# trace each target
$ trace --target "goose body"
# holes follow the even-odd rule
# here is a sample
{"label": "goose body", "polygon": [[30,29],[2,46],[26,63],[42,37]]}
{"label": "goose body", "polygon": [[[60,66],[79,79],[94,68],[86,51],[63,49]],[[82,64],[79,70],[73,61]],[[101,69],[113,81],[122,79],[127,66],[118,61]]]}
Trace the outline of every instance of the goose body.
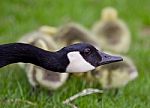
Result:
{"label": "goose body", "polygon": [[129,30],[128,29],[128,28],[124,22],[118,18],[117,12],[118,11],[113,8],[109,7],[102,9],[101,20],[97,22],[96,22],[92,29],[93,33],[97,36],[101,45],[102,49],[116,53],[125,53],[129,50],[130,44],[131,39]]}
{"label": "goose body", "polygon": [[63,48],[55,52],[53,52],[47,51],[42,49],[28,44],[22,43],[9,43],[11,44],[6,44],[0,45],[0,68],[13,63],[23,62],[24,63],[31,63],[44,68],[51,71],[58,72],[84,72],[95,69],[97,67],[101,65],[124,60],[121,57],[111,56],[102,52],[98,51],[95,47],[90,44],[86,43],[80,43],[71,45]]}

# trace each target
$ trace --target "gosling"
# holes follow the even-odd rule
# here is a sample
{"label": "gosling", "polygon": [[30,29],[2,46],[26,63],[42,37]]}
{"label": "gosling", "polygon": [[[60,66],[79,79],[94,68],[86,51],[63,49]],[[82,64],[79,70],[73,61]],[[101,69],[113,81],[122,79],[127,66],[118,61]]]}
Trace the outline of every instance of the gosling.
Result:
{"label": "gosling", "polygon": [[[47,88],[49,90],[56,90],[62,86],[66,81],[68,77],[68,73],[57,73],[41,68],[36,66],[32,64],[27,64],[23,67],[25,68],[26,72],[29,82],[34,89],[33,90],[37,88],[39,86],[41,86]],[[34,40],[31,44],[40,48],[42,48],[48,51],[49,50],[54,51],[56,50],[51,43],[49,43],[48,37],[44,40],[43,41],[44,37],[42,38],[38,38]],[[50,36],[49,38],[51,39]]]}
{"label": "gosling", "polygon": [[70,45],[76,43],[82,42],[86,42],[91,43],[91,44],[96,46],[99,47],[99,42],[98,42],[96,37],[90,32],[85,28],[81,25],[77,23],[73,22],[71,23],[69,23],[62,26],[57,30],[56,36],[57,40],[65,45]]}
{"label": "gosling", "polygon": [[95,23],[94,27],[93,25],[92,31],[98,38],[101,45],[101,47],[104,51],[105,50],[115,53],[127,53],[128,49],[129,50],[131,39],[129,30],[127,26],[123,21],[118,18],[118,15],[117,10],[111,7],[107,7],[103,9],[101,15],[101,20]]}
{"label": "gosling", "polygon": [[123,61],[116,63],[110,64],[96,68],[95,70],[91,71],[92,72],[87,74],[88,78],[99,82],[102,86],[103,89],[117,89],[123,87],[128,84],[128,83],[136,78],[137,78],[138,74],[138,72],[134,64],[130,58],[126,57],[123,56],[124,61]]}

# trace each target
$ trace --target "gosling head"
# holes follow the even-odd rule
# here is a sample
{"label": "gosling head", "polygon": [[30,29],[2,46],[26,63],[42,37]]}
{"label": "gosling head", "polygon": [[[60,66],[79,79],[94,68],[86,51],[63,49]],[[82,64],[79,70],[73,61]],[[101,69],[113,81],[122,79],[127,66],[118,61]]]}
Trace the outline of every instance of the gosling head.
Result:
{"label": "gosling head", "polygon": [[[106,54],[102,52],[101,52],[95,48],[95,47],[90,44],[86,43],[76,43],[78,44],[74,44],[67,47],[65,47],[59,51],[58,51],[60,56],[61,54],[62,56],[60,62],[62,61],[63,63],[60,64],[66,64],[66,68],[65,68],[66,70],[64,71],[69,72],[86,72],[90,70],[92,70],[101,65],[102,65],[114,62],[120,61],[124,60],[121,57],[113,56]],[[66,59],[67,57],[67,61]]]}
{"label": "gosling head", "polygon": [[101,15],[102,20],[105,21],[116,21],[118,18],[118,14],[117,10],[112,7],[107,7],[103,9]]}

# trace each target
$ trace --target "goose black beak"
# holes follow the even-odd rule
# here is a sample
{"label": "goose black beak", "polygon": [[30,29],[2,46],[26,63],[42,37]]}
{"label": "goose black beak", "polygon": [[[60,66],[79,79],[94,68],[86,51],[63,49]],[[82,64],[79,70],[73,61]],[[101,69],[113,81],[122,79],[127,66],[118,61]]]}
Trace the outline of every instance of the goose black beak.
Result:
{"label": "goose black beak", "polygon": [[114,56],[101,52],[99,52],[100,55],[102,59],[100,63],[99,61],[99,65],[102,65],[111,63],[116,62],[123,61],[123,58],[118,56]]}

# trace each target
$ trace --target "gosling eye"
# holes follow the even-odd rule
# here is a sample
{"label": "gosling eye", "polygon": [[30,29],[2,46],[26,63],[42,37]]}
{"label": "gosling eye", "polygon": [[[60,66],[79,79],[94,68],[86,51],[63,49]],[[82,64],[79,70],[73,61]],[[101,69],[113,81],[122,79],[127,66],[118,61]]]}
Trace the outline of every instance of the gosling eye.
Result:
{"label": "gosling eye", "polygon": [[91,54],[91,49],[89,48],[85,48],[84,51],[84,55],[88,55]]}

